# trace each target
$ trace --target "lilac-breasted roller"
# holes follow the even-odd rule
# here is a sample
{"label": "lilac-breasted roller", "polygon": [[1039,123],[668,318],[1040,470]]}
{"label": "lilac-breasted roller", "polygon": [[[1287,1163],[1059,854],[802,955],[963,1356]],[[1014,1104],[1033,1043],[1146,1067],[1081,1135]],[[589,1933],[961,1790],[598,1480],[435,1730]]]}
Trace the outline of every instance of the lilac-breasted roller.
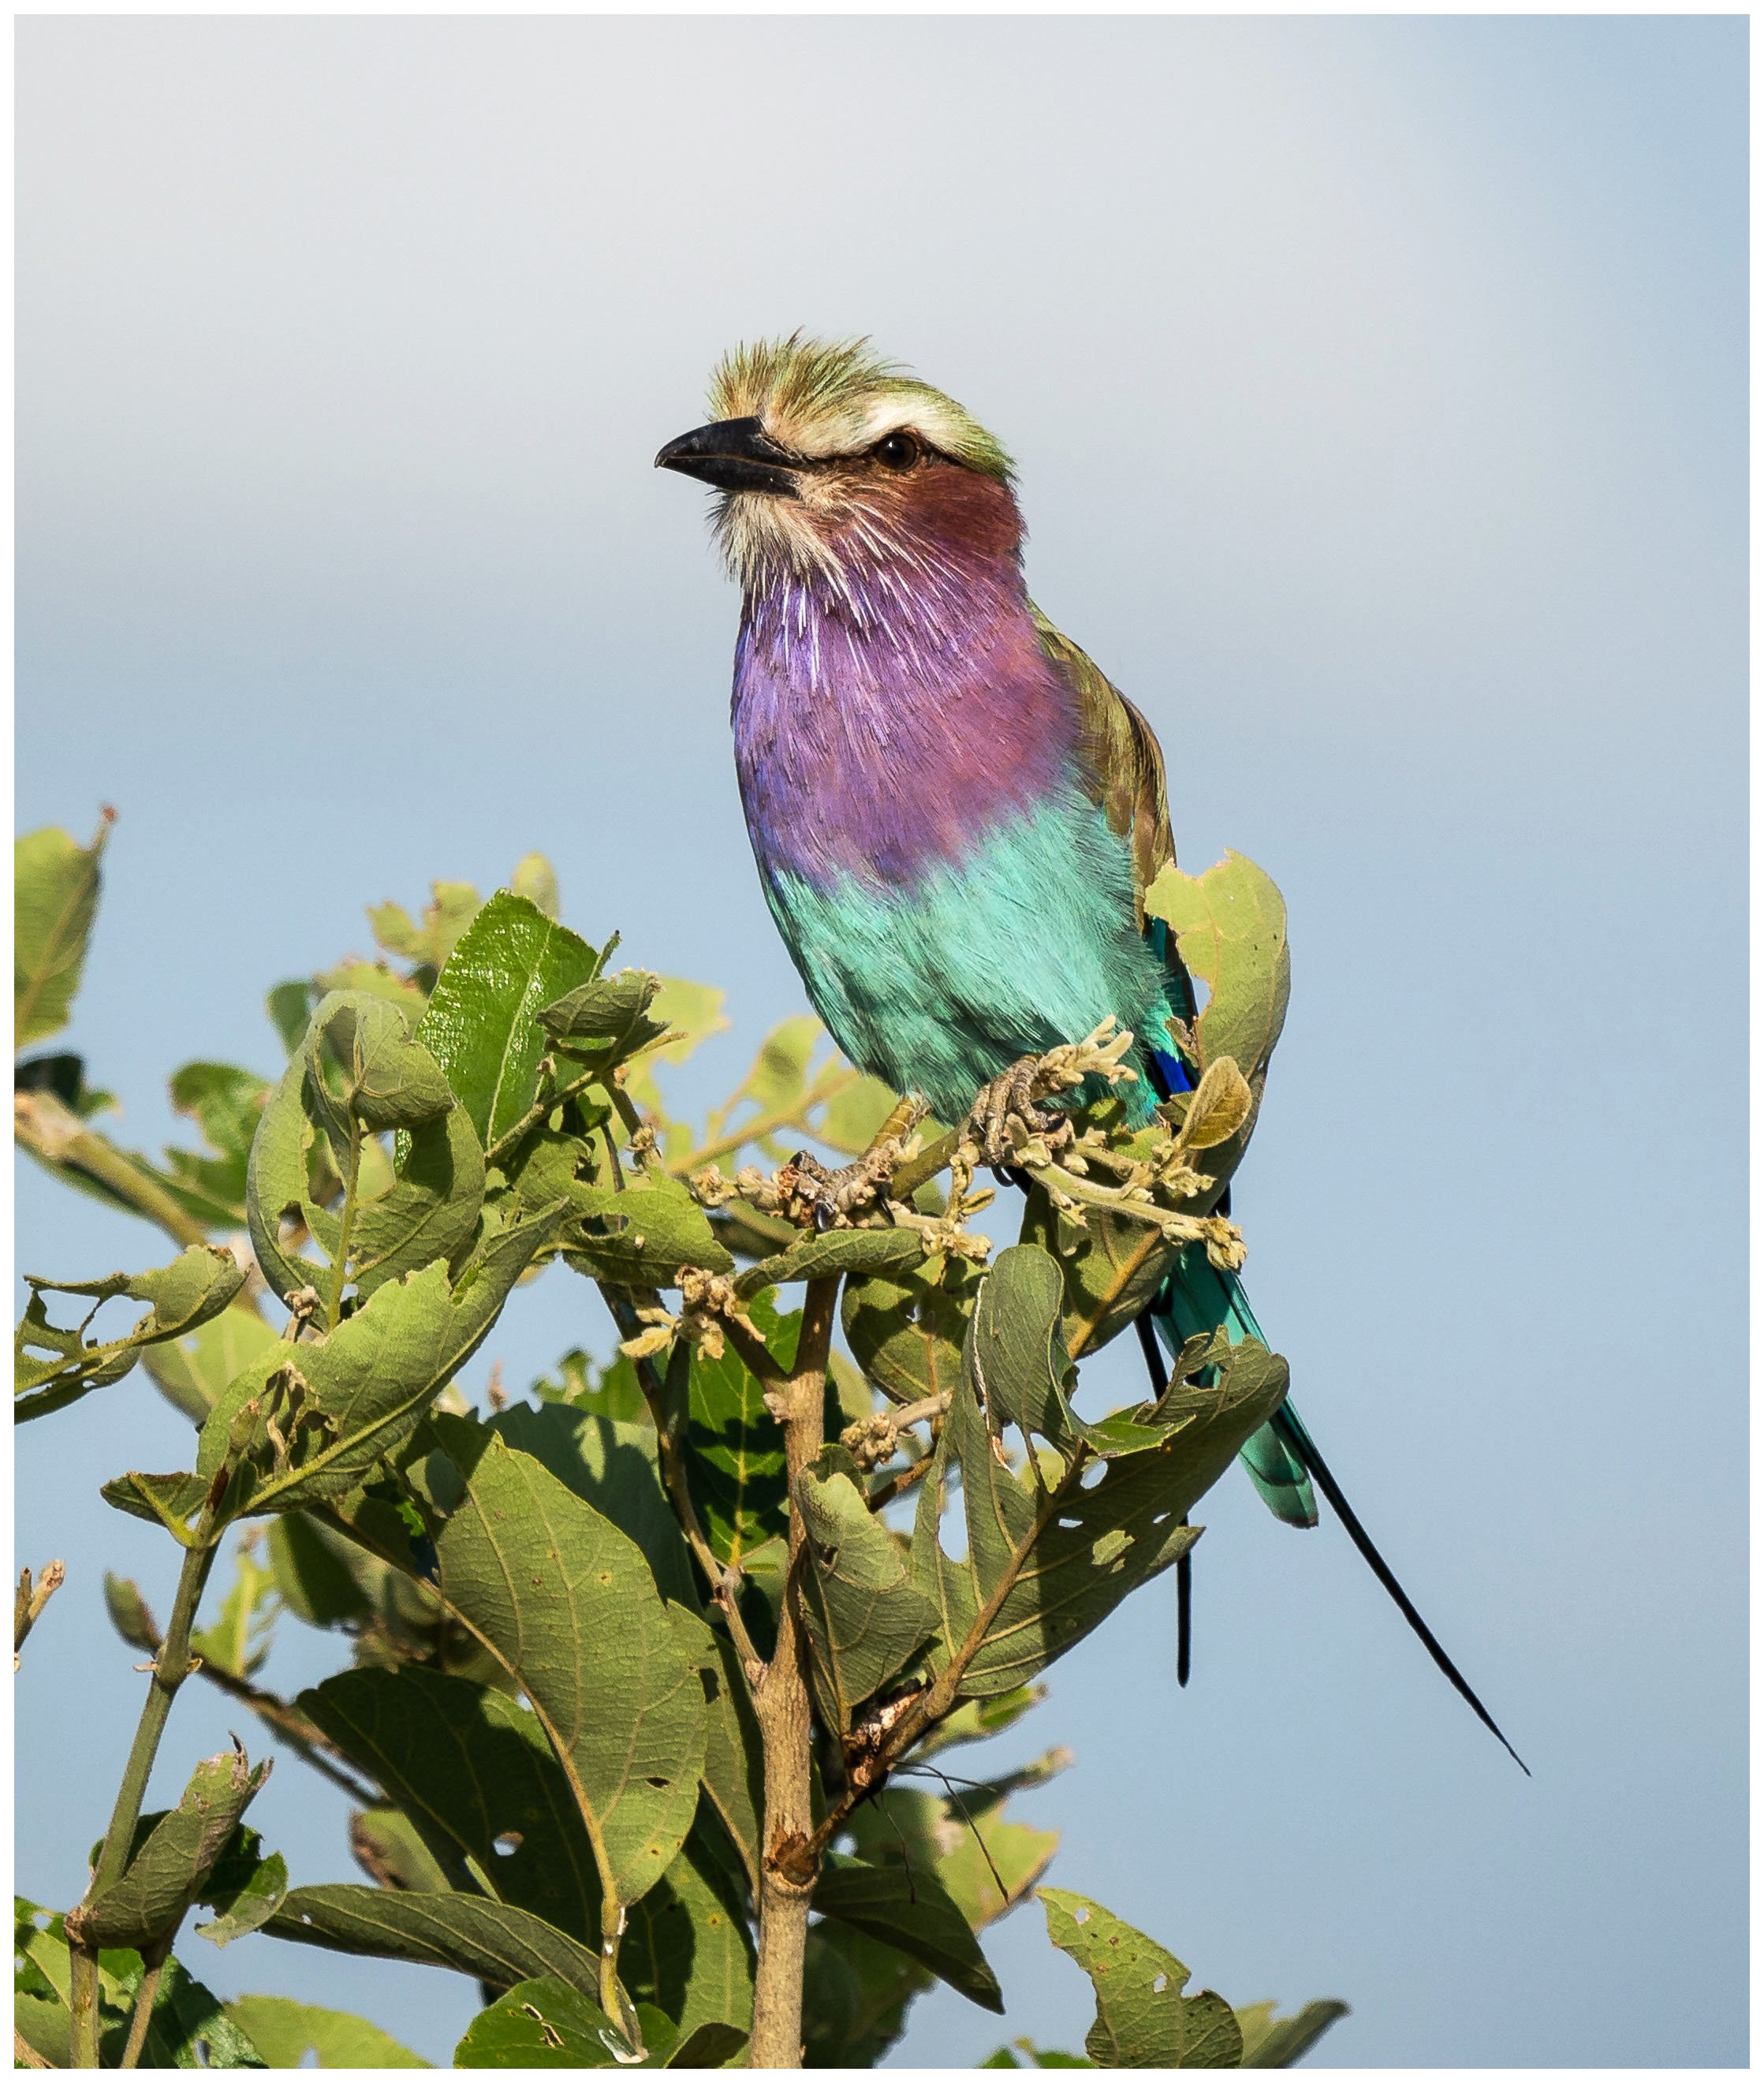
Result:
{"label": "lilac-breasted roller", "polygon": [[[1192,987],[1163,927],[1146,931],[1143,892],[1174,855],[1161,750],[1146,720],[1037,610],[1026,593],[1011,462],[997,441],[955,401],[855,344],[820,344],[798,337],[736,350],[712,378],[712,422],[667,444],[656,461],[718,489],[717,533],[743,594],[732,709],[740,794],[766,900],[817,1012],[848,1058],[901,1093],[918,1093],[946,1121],[962,1120],[981,1087],[1112,1016],[1137,1037],[1138,1082],[1123,1089],[1142,1114],[1193,1080],[1167,1021],[1193,1017]],[[1446,1676],[1498,1738],[1500,1731],[1374,1548],[1289,1400],[1243,1451],[1243,1465],[1277,1517],[1298,1527],[1316,1524],[1315,1484]],[[1138,1326],[1154,1380],[1163,1385],[1158,1341],[1174,1354],[1196,1331],[1262,1337],[1240,1283],[1189,1246]],[[1187,1675],[1187,1585],[1179,1576],[1180,1671]]]}

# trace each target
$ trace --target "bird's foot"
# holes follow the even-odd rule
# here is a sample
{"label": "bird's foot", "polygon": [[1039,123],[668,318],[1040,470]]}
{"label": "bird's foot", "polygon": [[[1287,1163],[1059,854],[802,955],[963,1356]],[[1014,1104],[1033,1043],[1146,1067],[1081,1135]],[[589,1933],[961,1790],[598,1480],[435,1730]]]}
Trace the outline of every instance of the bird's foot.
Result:
{"label": "bird's foot", "polygon": [[1044,1088],[1045,1058],[1025,1056],[981,1089],[964,1126],[963,1142],[973,1145],[981,1164],[995,1168],[1009,1163],[1015,1152],[1017,1139],[1012,1129],[1020,1129],[1024,1137],[1040,1137],[1053,1149],[1071,1140],[1074,1131],[1070,1118],[1063,1109],[1043,1106],[1039,1101]]}
{"label": "bird's foot", "polygon": [[910,1098],[900,1102],[870,1147],[854,1162],[836,1170],[825,1167],[808,1151],[799,1151],[774,1177],[779,1211],[796,1224],[823,1231],[849,1224],[854,1215],[887,1199],[895,1172],[905,1157],[908,1137],[926,1110],[922,1102]]}

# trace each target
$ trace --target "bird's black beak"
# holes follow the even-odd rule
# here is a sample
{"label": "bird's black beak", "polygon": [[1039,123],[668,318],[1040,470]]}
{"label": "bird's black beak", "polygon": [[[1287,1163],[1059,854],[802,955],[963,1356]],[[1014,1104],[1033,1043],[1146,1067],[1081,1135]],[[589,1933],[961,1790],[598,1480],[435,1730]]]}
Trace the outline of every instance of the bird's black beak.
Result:
{"label": "bird's black beak", "polygon": [[770,439],[758,416],[730,419],[700,427],[669,442],[656,454],[655,466],[676,471],[728,492],[755,492],[795,496],[798,489],[796,473],[809,466],[804,458],[795,457]]}

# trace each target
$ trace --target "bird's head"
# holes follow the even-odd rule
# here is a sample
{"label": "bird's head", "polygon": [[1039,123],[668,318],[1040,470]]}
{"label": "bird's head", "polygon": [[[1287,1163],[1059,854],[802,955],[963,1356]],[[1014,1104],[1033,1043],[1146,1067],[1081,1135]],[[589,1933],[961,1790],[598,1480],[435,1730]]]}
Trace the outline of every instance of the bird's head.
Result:
{"label": "bird's head", "polygon": [[825,575],[839,591],[901,563],[926,575],[969,558],[1015,562],[1021,535],[1008,455],[956,401],[875,354],[866,342],[825,343],[796,336],[736,349],[714,373],[709,399],[712,421],[665,445],[656,464],[701,480],[721,492],[717,532],[732,572],[751,592],[792,578]]}

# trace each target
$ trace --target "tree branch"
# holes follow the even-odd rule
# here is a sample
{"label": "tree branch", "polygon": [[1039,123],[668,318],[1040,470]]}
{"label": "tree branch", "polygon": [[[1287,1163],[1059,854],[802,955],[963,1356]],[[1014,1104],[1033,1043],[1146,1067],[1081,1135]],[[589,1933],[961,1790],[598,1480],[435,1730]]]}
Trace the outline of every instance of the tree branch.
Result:
{"label": "tree branch", "polygon": [[823,1443],[825,1376],[840,1282],[835,1275],[808,1283],[794,1371],[772,1400],[783,1426],[790,1491],[789,1561],[775,1653],[756,1692],[755,1707],[762,1739],[765,1789],[760,1885],[758,1951],[749,2066],[792,2068],[801,2066],[803,1985],[809,1912],[823,1845],[816,1840],[812,1806],[812,1718],[795,1582],[804,1533],[795,1495],[796,1481],[818,1454]]}

